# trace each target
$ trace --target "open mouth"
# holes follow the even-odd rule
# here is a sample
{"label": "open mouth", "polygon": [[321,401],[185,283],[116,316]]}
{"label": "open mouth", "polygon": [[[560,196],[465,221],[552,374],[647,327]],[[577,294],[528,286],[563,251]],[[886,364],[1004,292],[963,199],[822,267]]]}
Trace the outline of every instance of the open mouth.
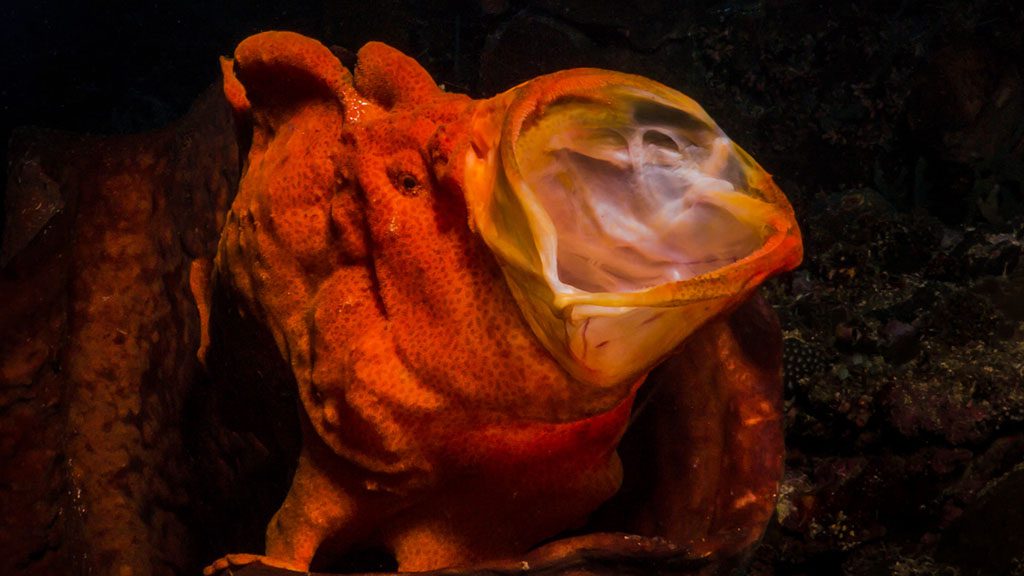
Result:
{"label": "open mouth", "polygon": [[496,254],[512,290],[534,332],[567,369],[581,380],[600,385],[618,384],[644,373],[711,317],[742,301],[766,276],[795,266],[800,260],[800,237],[789,204],[764,170],[729,139],[693,100],[650,80],[611,72],[578,70],[539,78],[496,98],[510,98],[499,135],[498,154],[468,157],[467,175],[488,165],[493,175],[467,194],[475,227]]}
{"label": "open mouth", "polygon": [[563,290],[586,292],[634,292],[670,282],[686,280],[733,263],[753,253],[764,244],[764,231],[751,210],[758,201],[737,190],[743,186],[743,176],[732,156],[732,145],[728,138],[675,109],[626,90],[615,104],[570,100],[554,104],[521,133],[513,146],[523,180],[542,210],[536,217],[549,219],[554,232],[553,279]]}

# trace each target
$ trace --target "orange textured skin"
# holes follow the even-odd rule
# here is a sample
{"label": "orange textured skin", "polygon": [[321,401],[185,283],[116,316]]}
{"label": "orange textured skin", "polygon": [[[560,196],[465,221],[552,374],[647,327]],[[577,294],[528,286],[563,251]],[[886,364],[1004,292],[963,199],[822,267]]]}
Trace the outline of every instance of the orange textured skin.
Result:
{"label": "orange textured skin", "polygon": [[[626,427],[639,381],[600,390],[573,379],[543,347],[524,320],[492,253],[469,226],[461,162],[473,139],[470,122],[496,103],[443,92],[415,61],[378,42],[361,48],[353,75],[321,44],[293,33],[267,32],[245,40],[225,67],[225,93],[238,115],[252,123],[252,140],[243,178],[221,238],[214,277],[237,295],[242,309],[268,327],[295,376],[302,408],[303,448],[291,490],[267,530],[266,562],[302,570],[318,555],[333,556],[359,545],[383,546],[394,553],[402,570],[424,570],[515,557],[558,532],[581,525],[590,513],[619,489],[623,468],[615,450]],[[253,560],[247,556],[221,560],[213,569]]]}
{"label": "orange textured skin", "polygon": [[[565,373],[529,331],[489,250],[468,228],[465,201],[448,162],[461,142],[455,129],[475,105],[468,97],[443,93],[413,60],[382,44],[370,43],[359,52],[354,78],[318,43],[291,33],[264,33],[240,44],[225,91],[237,112],[252,114],[253,138],[246,171],[223,234],[217,262],[217,274],[239,294],[246,310],[267,324],[296,376],[304,414],[304,448],[291,492],[268,529],[267,555],[304,568],[319,548],[370,542],[391,548],[404,571],[456,565],[522,553],[542,538],[578,524],[618,488],[622,472],[615,448],[627,422],[635,385],[598,396]],[[502,517],[501,529],[493,530],[494,517]]]}

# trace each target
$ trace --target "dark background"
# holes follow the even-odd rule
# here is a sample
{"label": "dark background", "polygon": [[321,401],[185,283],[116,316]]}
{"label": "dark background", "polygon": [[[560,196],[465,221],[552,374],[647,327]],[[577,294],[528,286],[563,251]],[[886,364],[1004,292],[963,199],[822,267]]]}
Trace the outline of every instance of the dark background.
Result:
{"label": "dark background", "polygon": [[[0,88],[4,143],[11,127],[27,124],[93,133],[131,133],[159,127],[182,115],[197,94],[218,78],[216,55],[229,55],[241,39],[268,28],[293,30],[354,51],[368,40],[384,40],[419,60],[447,89],[486,97],[540,73],[576,66],[599,66],[644,74],[684,91],[702,103],[719,123],[777,177],[798,203],[812,194],[872,186],[900,209],[924,208],[949,222],[1006,219],[1005,209],[1020,212],[1019,165],[1007,157],[1020,150],[1022,11],[1014,2],[985,1],[855,2],[848,5],[790,0],[590,2],[582,0],[496,0],[416,2],[398,0],[278,2],[79,2],[51,1],[9,4],[0,10],[3,78]],[[980,198],[989,183],[1001,185],[996,198]],[[975,187],[974,171],[988,178]]]}
{"label": "dark background", "polygon": [[203,89],[219,78],[217,59],[248,35],[268,29],[291,29],[353,51],[370,39],[385,41],[414,57],[447,89],[486,97],[536,75],[570,67],[593,66],[644,74],[697,99],[734,139],[770,170],[794,204],[805,235],[807,257],[803,268],[771,283],[765,291],[778,309],[786,331],[788,468],[778,514],[751,566],[751,574],[1024,574],[1024,272],[1019,265],[1024,238],[1024,9],[1011,1],[955,0],[838,3],[777,0],[596,2],[555,0],[248,2],[22,2],[0,8],[2,141],[14,127],[27,124],[92,133],[129,133],[157,128],[180,116]]}

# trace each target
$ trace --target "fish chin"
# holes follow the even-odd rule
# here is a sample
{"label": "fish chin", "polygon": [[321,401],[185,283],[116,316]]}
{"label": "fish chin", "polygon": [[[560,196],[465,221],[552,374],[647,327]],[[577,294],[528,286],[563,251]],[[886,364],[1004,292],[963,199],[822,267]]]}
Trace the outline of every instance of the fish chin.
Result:
{"label": "fish chin", "polygon": [[730,140],[697,104],[684,95],[647,79],[610,72],[580,70],[539,78],[496,98],[494,112],[503,114],[502,128],[490,131],[495,145],[475,148],[467,158],[468,183],[484,187],[467,194],[475,227],[494,252],[528,323],[550,352],[578,379],[599,386],[623,385],[644,374],[703,323],[743,300],[768,275],[795,266],[800,260],[799,234],[789,204],[760,166]]}

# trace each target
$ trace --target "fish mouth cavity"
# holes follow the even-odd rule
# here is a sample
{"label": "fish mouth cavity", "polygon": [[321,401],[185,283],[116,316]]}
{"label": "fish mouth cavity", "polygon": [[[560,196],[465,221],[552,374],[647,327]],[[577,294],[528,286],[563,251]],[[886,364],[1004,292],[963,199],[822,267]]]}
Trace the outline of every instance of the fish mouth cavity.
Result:
{"label": "fish mouth cavity", "polygon": [[716,127],[708,126],[662,103],[643,98],[641,94],[629,94],[620,105],[609,109],[605,103],[570,100],[552,105],[523,129],[513,148],[522,180],[521,193],[534,195],[535,218],[549,238],[537,238],[546,275],[556,293],[621,293],[642,291],[666,283],[684,281],[732,264],[750,255],[765,243],[761,224],[746,218],[751,198],[742,192],[746,179],[734,158],[732,142]]}

